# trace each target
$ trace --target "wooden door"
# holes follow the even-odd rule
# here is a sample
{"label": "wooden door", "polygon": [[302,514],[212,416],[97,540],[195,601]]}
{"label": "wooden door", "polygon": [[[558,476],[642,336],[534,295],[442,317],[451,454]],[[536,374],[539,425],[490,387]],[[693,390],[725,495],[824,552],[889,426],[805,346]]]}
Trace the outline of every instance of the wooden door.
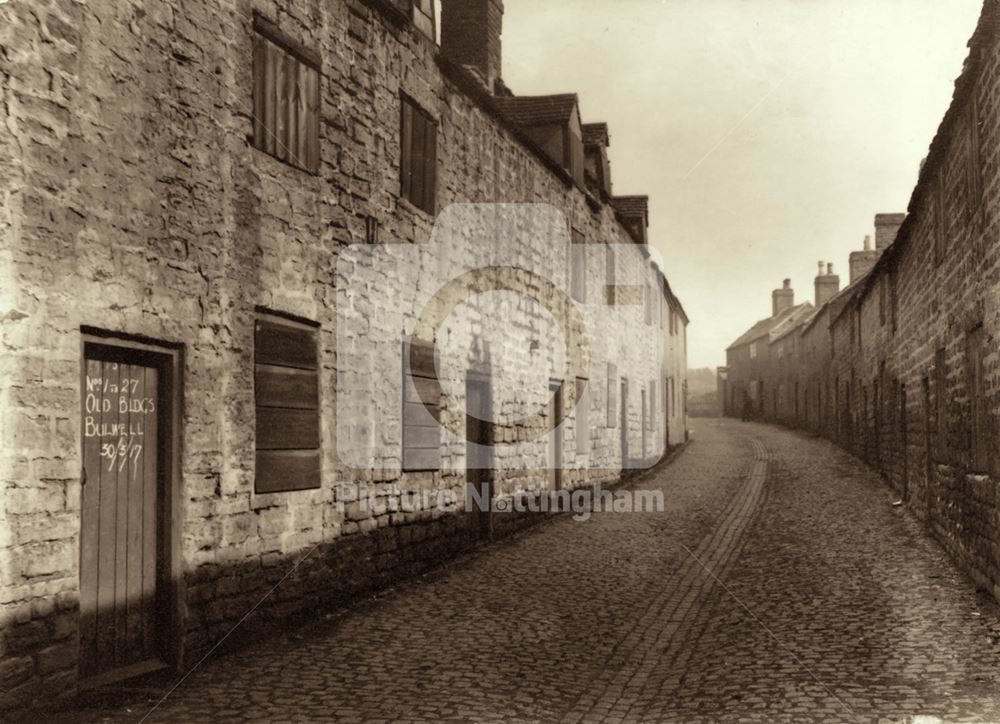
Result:
{"label": "wooden door", "polygon": [[492,484],[492,416],[490,387],[487,379],[467,378],[466,385],[466,470],[467,488],[475,488],[477,498],[467,493],[467,500],[474,501],[478,498],[478,522],[480,538],[488,538],[491,533],[491,518],[492,500],[495,493]]}
{"label": "wooden door", "polygon": [[158,659],[158,559],[160,555],[161,457],[163,449],[161,408],[163,404],[161,372],[157,366],[88,350],[84,359],[82,423],[84,457],[81,496],[80,583],[80,665],[82,678]]}
{"label": "wooden door", "polygon": [[549,434],[547,456],[549,490],[560,490],[562,486],[563,442],[561,421],[562,413],[562,384],[552,381],[550,385],[549,419],[554,427]]}
{"label": "wooden door", "polygon": [[909,500],[909,481],[908,458],[908,431],[907,408],[907,395],[905,383],[899,384],[899,408],[900,430],[900,457],[902,464],[902,498],[905,502]]}

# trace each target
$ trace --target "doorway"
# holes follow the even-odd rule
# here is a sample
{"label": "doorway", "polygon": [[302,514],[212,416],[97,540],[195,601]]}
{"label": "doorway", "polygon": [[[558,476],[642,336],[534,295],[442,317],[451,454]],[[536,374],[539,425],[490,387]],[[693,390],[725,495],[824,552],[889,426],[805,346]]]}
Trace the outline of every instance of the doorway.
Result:
{"label": "doorway", "polygon": [[[492,405],[489,378],[469,375],[466,380],[466,490],[476,490],[478,497],[478,512],[477,516],[479,537],[485,539],[490,537],[492,532],[492,519],[491,515],[494,495],[492,469],[493,442]],[[470,495],[467,500],[472,501],[476,499]]]}
{"label": "doorway", "polygon": [[548,484],[550,490],[556,491],[562,489],[563,445],[563,439],[561,422],[563,406],[562,393],[562,384],[557,381],[549,381],[550,397],[548,415],[552,428],[549,434],[547,450]]}
{"label": "doorway", "polygon": [[121,342],[85,335],[83,348],[81,425],[83,458],[81,482],[80,565],[80,679],[110,681],[137,675],[175,662],[179,656],[176,628],[177,595],[172,582],[180,579],[180,558],[171,521],[179,490],[176,478],[178,466],[177,419],[179,393],[179,352],[140,343]]}

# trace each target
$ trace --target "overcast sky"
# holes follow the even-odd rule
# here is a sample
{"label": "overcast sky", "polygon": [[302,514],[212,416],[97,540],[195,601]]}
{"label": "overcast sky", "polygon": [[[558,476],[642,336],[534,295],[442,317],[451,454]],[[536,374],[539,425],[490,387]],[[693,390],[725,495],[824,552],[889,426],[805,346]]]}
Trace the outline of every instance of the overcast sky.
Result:
{"label": "overcast sky", "polygon": [[873,230],[874,213],[905,211],[919,165],[948,105],[982,2],[976,0],[505,0],[503,76],[516,94],[578,92],[584,122],[606,121],[610,124],[613,192],[651,196],[651,240],[664,257],[668,279],[689,314],[689,367],[724,365],[726,346],[755,321],[770,315],[770,291],[790,276],[798,301],[812,300],[817,260],[831,261],[846,285],[848,256]]}

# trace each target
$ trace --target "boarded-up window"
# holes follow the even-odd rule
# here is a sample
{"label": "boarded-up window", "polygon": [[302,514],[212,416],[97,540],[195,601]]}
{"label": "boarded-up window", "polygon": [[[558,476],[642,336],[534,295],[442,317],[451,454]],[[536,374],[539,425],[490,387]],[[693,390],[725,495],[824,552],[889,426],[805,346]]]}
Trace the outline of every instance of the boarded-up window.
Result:
{"label": "boarded-up window", "polygon": [[430,214],[435,214],[436,205],[437,161],[437,124],[435,120],[408,97],[404,96],[401,99],[401,138],[400,195],[418,208]]}
{"label": "boarded-up window", "polygon": [[253,146],[288,164],[315,174],[319,169],[320,81],[320,60],[318,54],[303,47],[289,38],[270,22],[256,15],[254,21],[253,84]]}
{"label": "boarded-up window", "polygon": [[576,378],[576,395],[575,418],[576,449],[578,455],[587,455],[590,450],[590,401],[588,380],[584,378]]}
{"label": "boarded-up window", "polygon": [[260,493],[282,492],[320,487],[320,441],[317,330],[315,326],[272,315],[261,315],[256,322],[255,345],[256,463],[255,492]]}
{"label": "boarded-up window", "polygon": [[971,464],[977,472],[986,472],[988,468],[988,449],[985,374],[984,366],[985,356],[985,339],[983,326],[979,325],[969,332],[967,339],[967,365],[968,393],[970,402]]}
{"label": "boarded-up window", "polygon": [[402,352],[403,386],[402,467],[403,471],[436,471],[440,469],[441,447],[440,404],[441,390],[436,371],[433,344],[415,341],[410,343],[404,342]]}
{"label": "boarded-up window", "polygon": [[570,249],[571,279],[571,295],[574,300],[583,303],[587,302],[586,287],[586,247],[584,234],[573,228]]}
{"label": "boarded-up window", "polygon": [[617,425],[617,369],[614,364],[608,363],[607,368],[607,384],[606,407],[606,426],[614,429]]}

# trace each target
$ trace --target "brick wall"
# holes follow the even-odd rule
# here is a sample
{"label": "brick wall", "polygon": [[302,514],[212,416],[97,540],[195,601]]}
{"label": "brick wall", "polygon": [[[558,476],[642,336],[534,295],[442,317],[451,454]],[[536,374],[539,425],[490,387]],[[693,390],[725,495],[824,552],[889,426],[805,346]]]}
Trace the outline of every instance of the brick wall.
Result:
{"label": "brick wall", "polygon": [[[1000,269],[1000,182],[997,171],[1000,163],[1000,5],[988,0],[970,47],[970,54],[950,107],[933,142],[905,217],[893,214],[876,216],[876,245],[883,253],[868,276],[818,311],[815,319],[803,326],[798,378],[805,380],[809,401],[804,416],[790,424],[821,432],[869,462],[928,527],[975,583],[1000,599]],[[982,390],[970,389],[975,378],[969,346],[978,328],[983,350]],[[972,422],[977,404],[984,410],[982,428],[977,430]],[[776,364],[763,374],[779,379],[783,373]],[[768,414],[765,419],[789,423],[787,416]],[[730,359],[730,378],[741,374]]]}
{"label": "brick wall", "polygon": [[[396,26],[358,0],[190,2],[9,3],[0,7],[0,74],[0,204],[0,412],[5,426],[0,471],[0,708],[73,691],[78,678],[82,332],[87,329],[179,349],[183,385],[178,504],[171,521],[176,545],[170,594],[174,622],[166,635],[164,657],[176,665],[193,659],[220,638],[296,564],[295,571],[260,608],[252,628],[344,601],[424,569],[477,541],[481,528],[474,517],[432,509],[393,511],[401,490],[462,489],[461,466],[434,473],[402,474],[392,468],[349,470],[337,456],[337,375],[366,361],[337,345],[337,257],[348,244],[365,242],[372,217],[384,242],[417,243],[429,240],[435,219],[399,197],[399,97],[404,91],[438,120],[438,209],[454,202],[526,202],[551,204],[590,245],[613,243],[622,250],[618,271],[625,283],[641,283],[656,271],[621,226],[612,207],[585,195],[486,110],[458,71],[443,72],[435,46],[411,28]],[[322,487],[280,494],[254,494],[254,326],[258,307],[278,311],[319,324]],[[323,57],[321,160],[318,176],[300,171],[251,148],[252,19],[255,10]],[[628,448],[642,449],[640,392],[669,375],[683,381],[686,318],[669,346],[644,322],[639,308],[622,323],[605,310],[588,318],[598,333],[591,354],[593,449],[603,469],[566,471],[567,488],[616,480],[622,467],[616,430],[603,424],[608,360],[630,381]],[[543,440],[497,481],[504,496],[530,495],[547,487],[546,472],[537,470]],[[335,495],[341,481],[354,481],[386,504],[366,511]],[[528,350],[532,318],[512,326],[511,348]],[[565,263],[565,250],[539,245],[529,251],[547,264]],[[663,450],[663,433],[650,435],[644,457],[653,462]],[[683,440],[685,418],[679,411],[669,420],[672,443]],[[496,531],[514,530],[525,518],[499,520]],[[590,290],[603,285],[603,270],[594,262]],[[565,450],[574,448],[573,418],[566,425]],[[664,346],[672,362],[661,366]]]}

